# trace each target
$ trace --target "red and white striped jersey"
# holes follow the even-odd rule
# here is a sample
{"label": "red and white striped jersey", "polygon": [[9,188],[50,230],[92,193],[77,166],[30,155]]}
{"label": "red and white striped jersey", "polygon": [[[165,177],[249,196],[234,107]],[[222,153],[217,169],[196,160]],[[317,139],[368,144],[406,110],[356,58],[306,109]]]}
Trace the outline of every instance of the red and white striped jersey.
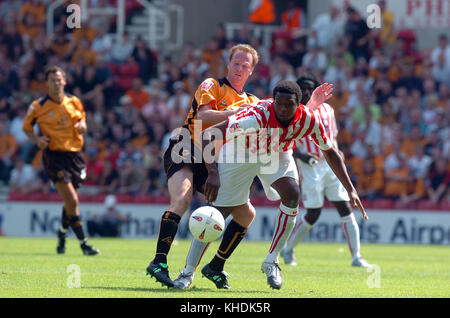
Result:
{"label": "red and white striped jersey", "polygon": [[[332,144],[336,147],[337,145],[337,137],[338,131],[336,122],[334,109],[328,103],[323,103],[314,112],[320,119],[325,129],[325,132]],[[310,136],[305,136],[307,137],[302,138],[297,145],[298,148],[302,153],[315,155],[320,158],[323,155],[319,148],[315,142]]]}
{"label": "red and white striped jersey", "polygon": [[284,152],[295,148],[298,141],[308,135],[318,146],[321,150],[326,151],[331,149],[332,145],[325,131],[325,129],[318,115],[304,105],[300,104],[296,111],[294,118],[287,127],[283,127],[277,119],[273,105],[273,99],[262,100],[240,112],[229,117],[226,130],[225,141],[244,135],[250,137],[255,134],[257,135],[256,144],[254,139],[248,138],[246,147],[250,149],[255,149],[270,147],[267,152]]}

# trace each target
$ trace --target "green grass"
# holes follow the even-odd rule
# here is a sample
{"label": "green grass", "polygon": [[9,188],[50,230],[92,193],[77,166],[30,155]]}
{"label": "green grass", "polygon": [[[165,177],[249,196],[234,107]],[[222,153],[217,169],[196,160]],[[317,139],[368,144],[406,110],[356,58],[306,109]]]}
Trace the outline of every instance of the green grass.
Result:
{"label": "green grass", "polygon": [[[350,258],[346,244],[303,243],[296,248],[298,267],[285,266],[280,258],[284,282],[281,290],[273,290],[268,287],[265,275],[260,272],[260,265],[268,250],[269,242],[242,242],[225,266],[225,270],[230,274],[229,280],[232,290],[219,290],[198,271],[192,287],[188,291],[169,290],[145,275],[145,269],[152,257],[155,250],[155,240],[113,239],[91,239],[90,242],[101,250],[102,254],[94,257],[83,256],[76,240],[70,238],[67,243],[67,251],[65,255],[56,255],[56,239],[48,238],[0,238],[0,297],[11,298],[20,297],[29,298],[62,297],[135,298],[139,297],[158,298],[288,298],[298,297],[307,298],[404,297],[408,298],[421,297],[446,298],[450,297],[450,254],[448,246],[428,246],[364,244],[361,249],[364,256],[369,262],[379,266],[380,272],[379,287],[369,288],[367,282],[376,282],[372,278],[376,272],[369,272],[363,268],[350,267]],[[190,241],[180,240],[174,242],[169,258],[169,268],[172,279],[175,279],[183,267]],[[77,264],[81,270],[81,288],[67,288],[67,281],[71,274],[67,269],[70,264]],[[211,259],[218,247],[219,242],[213,242],[205,255],[198,269]]]}

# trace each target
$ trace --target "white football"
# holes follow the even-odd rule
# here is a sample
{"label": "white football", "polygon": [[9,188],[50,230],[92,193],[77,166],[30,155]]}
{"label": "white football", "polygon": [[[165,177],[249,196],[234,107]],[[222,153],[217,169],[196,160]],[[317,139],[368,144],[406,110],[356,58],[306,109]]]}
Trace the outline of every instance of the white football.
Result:
{"label": "white football", "polygon": [[225,223],[224,219],[221,213],[215,208],[211,206],[204,206],[195,210],[191,215],[189,221],[189,227],[190,231],[194,238],[200,241],[205,242],[211,242],[219,238],[224,231]]}

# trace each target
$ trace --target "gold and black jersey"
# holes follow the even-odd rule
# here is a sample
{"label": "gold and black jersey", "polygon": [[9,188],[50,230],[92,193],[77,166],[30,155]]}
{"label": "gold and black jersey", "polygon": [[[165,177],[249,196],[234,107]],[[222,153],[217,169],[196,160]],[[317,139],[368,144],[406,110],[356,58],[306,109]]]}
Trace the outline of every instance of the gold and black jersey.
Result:
{"label": "gold and black jersey", "polygon": [[80,151],[83,146],[83,137],[74,126],[78,122],[86,119],[85,111],[81,102],[76,96],[66,94],[63,99],[62,103],[58,103],[51,99],[48,95],[42,98],[33,101],[29,107],[26,117],[23,124],[23,130],[32,131],[35,124],[38,124],[43,135],[50,139],[48,149],[53,151],[74,152]]}
{"label": "gold and black jersey", "polygon": [[[223,111],[224,110],[234,110],[245,104],[251,104],[260,100],[255,96],[245,92],[239,93],[234,89],[226,78],[215,79],[213,78],[208,78],[202,82],[197,89],[192,99],[191,107],[188,115],[183,127],[188,128],[191,134],[191,138],[194,138],[194,121],[197,120],[198,111],[201,106],[209,104],[213,110]],[[202,124],[202,131],[211,125]]]}

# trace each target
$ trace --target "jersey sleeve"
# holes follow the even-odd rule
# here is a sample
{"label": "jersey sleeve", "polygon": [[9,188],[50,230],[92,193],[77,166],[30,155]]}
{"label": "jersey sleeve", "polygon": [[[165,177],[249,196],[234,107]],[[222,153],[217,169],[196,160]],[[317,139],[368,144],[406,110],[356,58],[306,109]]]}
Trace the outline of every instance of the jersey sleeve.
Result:
{"label": "jersey sleeve", "polygon": [[208,78],[201,83],[198,88],[194,95],[195,100],[198,106],[198,107],[209,104],[212,106],[212,109],[217,110],[217,96],[219,96],[219,86],[217,82],[212,78]]}
{"label": "jersey sleeve", "polygon": [[323,151],[327,151],[332,149],[333,147],[332,142],[329,137],[326,133],[325,128],[319,115],[315,116],[314,114],[311,116],[315,117],[313,121],[313,127],[310,135],[315,144]]}
{"label": "jersey sleeve", "polygon": [[34,101],[29,105],[28,110],[26,116],[23,122],[22,129],[26,131],[33,131],[33,127],[36,121],[36,115],[37,107],[39,107],[36,101]]}
{"label": "jersey sleeve", "polygon": [[85,113],[83,105],[80,99],[74,96],[73,98],[75,106],[76,107],[78,112],[79,112],[78,116],[80,116],[80,120],[86,121],[86,113]]}
{"label": "jersey sleeve", "polygon": [[251,106],[229,117],[225,133],[225,140],[229,140],[242,135],[247,135],[255,133],[261,129],[263,125],[260,115],[256,109],[252,106]]}

